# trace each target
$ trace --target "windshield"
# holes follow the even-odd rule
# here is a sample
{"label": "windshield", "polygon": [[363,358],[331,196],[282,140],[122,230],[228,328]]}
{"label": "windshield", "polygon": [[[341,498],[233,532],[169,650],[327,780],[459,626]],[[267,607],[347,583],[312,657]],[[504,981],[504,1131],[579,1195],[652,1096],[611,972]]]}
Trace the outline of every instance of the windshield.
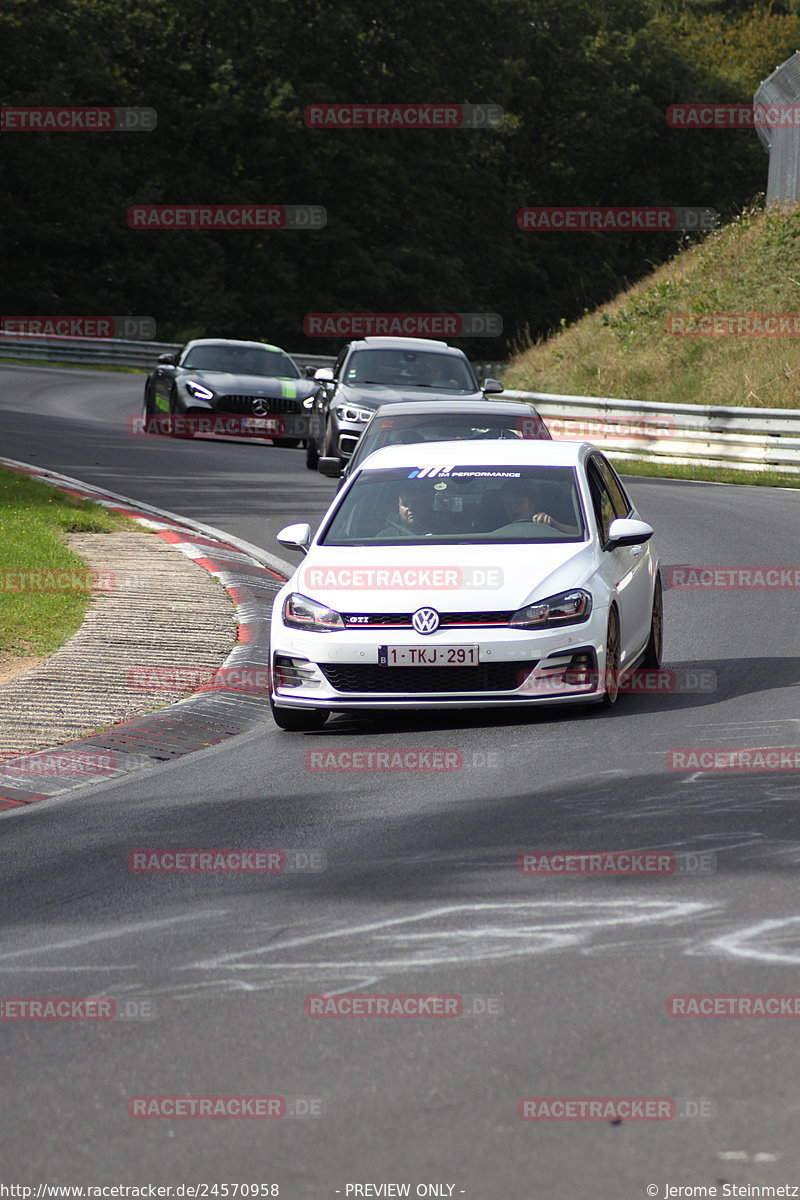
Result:
{"label": "windshield", "polygon": [[386,385],[400,388],[413,387],[426,387],[447,391],[473,393],[479,390],[467,363],[458,356],[433,352],[396,349],[371,349],[356,351],[350,356],[344,376],[344,382],[351,385],[366,384]]}
{"label": "windshield", "polygon": [[584,524],[575,471],[571,467],[518,466],[444,466],[363,471],[343,498],[320,544],[338,546],[374,544],[427,544],[579,542],[585,540]]}
{"label": "windshield", "polygon": [[362,436],[355,457],[359,462],[375,451],[386,446],[428,442],[461,440],[538,439],[549,437],[541,419],[520,407],[520,416],[453,413],[424,416],[412,414],[375,418]]}
{"label": "windshield", "polygon": [[197,346],[190,349],[180,366],[189,369],[226,372],[236,374],[295,379],[301,377],[300,371],[289,356],[279,350],[271,350],[252,346],[219,344]]}

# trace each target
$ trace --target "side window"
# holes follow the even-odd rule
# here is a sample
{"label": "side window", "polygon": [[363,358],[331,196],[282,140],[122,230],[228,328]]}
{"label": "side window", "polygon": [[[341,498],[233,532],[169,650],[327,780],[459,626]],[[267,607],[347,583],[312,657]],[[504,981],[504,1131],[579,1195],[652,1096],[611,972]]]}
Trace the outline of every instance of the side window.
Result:
{"label": "side window", "polygon": [[596,460],[592,459],[588,465],[587,471],[588,481],[594,509],[602,541],[604,542],[608,539],[610,526],[616,516],[611,496],[598,468]]}
{"label": "side window", "polygon": [[631,510],[632,506],[621,484],[609,464],[605,459],[596,456],[593,460],[597,467],[610,496],[616,518],[626,518]]}

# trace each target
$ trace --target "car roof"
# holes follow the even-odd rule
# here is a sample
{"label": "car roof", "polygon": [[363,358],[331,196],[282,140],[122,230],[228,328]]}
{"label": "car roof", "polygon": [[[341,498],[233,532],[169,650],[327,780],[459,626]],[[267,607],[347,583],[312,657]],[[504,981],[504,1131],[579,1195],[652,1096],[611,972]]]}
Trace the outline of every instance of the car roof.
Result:
{"label": "car roof", "polygon": [[463,352],[457,348],[449,346],[446,342],[423,338],[381,336],[368,336],[350,343],[351,347],[362,347],[378,349],[384,348],[388,349],[435,350],[439,352],[447,352],[462,356]]}
{"label": "car roof", "polygon": [[193,339],[185,344],[184,349],[197,346],[208,345],[229,345],[270,350],[280,352],[286,354],[287,352],[275,345],[263,342],[240,339],[214,338]]}
{"label": "car roof", "polygon": [[535,406],[529,402],[487,399],[483,400],[461,400],[447,398],[396,402],[382,405],[376,410],[373,420],[380,415],[395,417],[405,415],[443,415],[450,416],[461,413],[465,415],[499,414],[501,416],[531,413],[536,413]]}
{"label": "car roof", "polygon": [[404,467],[449,466],[514,466],[518,465],[537,466],[578,466],[588,453],[598,449],[590,443],[583,441],[510,440],[482,441],[479,449],[471,442],[428,442],[382,448],[373,452],[360,467],[361,471]]}

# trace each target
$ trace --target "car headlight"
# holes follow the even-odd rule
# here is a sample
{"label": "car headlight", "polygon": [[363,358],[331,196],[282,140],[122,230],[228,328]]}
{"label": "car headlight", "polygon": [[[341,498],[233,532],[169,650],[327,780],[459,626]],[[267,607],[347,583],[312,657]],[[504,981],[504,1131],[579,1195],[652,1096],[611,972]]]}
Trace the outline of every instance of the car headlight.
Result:
{"label": "car headlight", "polygon": [[203,385],[193,380],[186,380],[184,385],[188,393],[194,398],[202,400],[209,401],[214,398],[214,393]]}
{"label": "car headlight", "polygon": [[533,629],[556,627],[582,622],[588,618],[592,609],[592,596],[581,588],[557,594],[521,608],[514,614],[509,623],[511,627]]}
{"label": "car headlight", "polygon": [[285,599],[283,607],[283,623],[289,627],[315,631],[324,631],[338,629],[344,629],[344,623],[340,614],[324,605],[298,593],[292,593]]}
{"label": "car headlight", "polygon": [[336,414],[339,419],[355,423],[366,423],[371,419],[374,414],[373,410],[368,410],[348,405],[343,405],[336,408]]}
{"label": "car headlight", "polygon": [[302,405],[303,409],[310,410],[314,408],[315,401],[313,396],[310,396],[303,400]]}

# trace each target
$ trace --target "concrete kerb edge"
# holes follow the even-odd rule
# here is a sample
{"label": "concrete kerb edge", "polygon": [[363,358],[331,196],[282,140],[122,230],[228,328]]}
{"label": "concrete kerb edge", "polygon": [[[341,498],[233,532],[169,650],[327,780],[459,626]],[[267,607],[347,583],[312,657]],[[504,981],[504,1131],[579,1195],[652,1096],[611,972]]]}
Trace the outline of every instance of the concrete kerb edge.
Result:
{"label": "concrete kerb edge", "polygon": [[[145,746],[122,751],[129,762],[136,757],[139,761],[108,776],[65,780],[63,786],[37,793],[31,785],[36,778],[35,772],[17,786],[0,781],[0,814],[19,811],[36,802],[80,788],[115,781],[153,765],[166,765],[177,757],[212,747],[251,728],[256,693],[216,690],[212,687],[198,692],[148,714],[112,725],[100,733],[18,757],[27,761],[60,753],[70,747],[81,746],[95,754],[103,751],[102,741],[136,740],[149,723],[155,736],[159,726],[169,725],[169,738],[159,743],[156,737],[144,737]],[[0,464],[20,471],[62,490],[76,489],[87,498],[110,508],[124,507],[133,519],[150,526],[153,518],[167,523],[179,532],[198,533],[224,546],[232,547],[258,567],[269,572],[279,586],[295,570],[292,565],[242,539],[210,526],[45,468],[0,456]],[[224,566],[200,562],[225,588],[235,609],[237,624],[237,640],[216,675],[241,662],[244,653],[268,633],[270,612],[254,611],[254,598],[239,598],[239,593],[246,588],[247,579],[236,582],[235,561],[229,559]],[[164,538],[179,553],[183,552],[194,561],[213,558],[213,550],[206,545],[192,546],[191,536],[180,544]],[[182,723],[188,747],[180,750]],[[197,740],[199,730],[212,735],[210,740]],[[239,712],[241,728],[229,728]],[[252,635],[243,641],[241,634],[245,627]]]}

